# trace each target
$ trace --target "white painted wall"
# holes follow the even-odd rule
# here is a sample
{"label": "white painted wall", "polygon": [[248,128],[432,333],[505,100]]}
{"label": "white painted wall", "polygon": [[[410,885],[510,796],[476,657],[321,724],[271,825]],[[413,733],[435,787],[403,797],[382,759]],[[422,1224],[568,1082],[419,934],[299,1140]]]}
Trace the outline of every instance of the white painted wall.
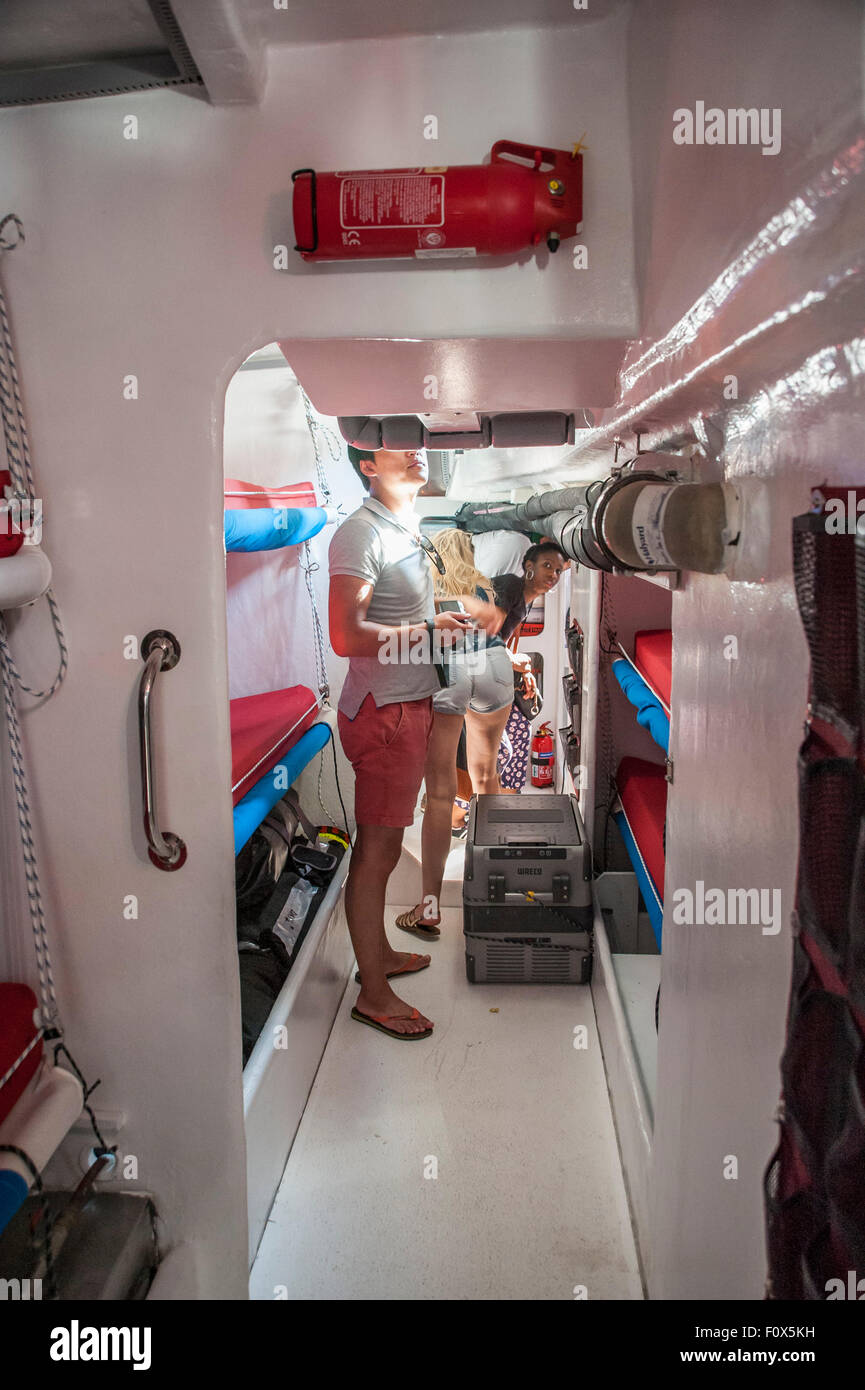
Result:
{"label": "white painted wall", "polygon": [[[674,653],[672,739],[675,779],[669,791],[659,1070],[652,1176],[653,1238],[648,1256],[650,1297],[666,1299],[761,1299],[764,1287],[765,1249],[762,1175],[773,1147],[791,956],[790,924],[798,843],[796,761],[807,697],[808,658],[791,583],[790,517],[809,508],[809,486],[825,478],[863,483],[865,469],[848,444],[862,429],[861,352],[836,350],[862,308],[850,274],[845,275],[858,308],[847,320],[840,299],[821,326],[800,312],[779,343],[736,356],[743,365],[738,403],[722,400],[720,365],[699,393],[687,376],[758,323],[830,293],[836,268],[859,269],[863,192],[858,174],[818,185],[815,176],[840,152],[861,140],[861,4],[774,0],[759,6],[736,0],[721,6],[648,2],[634,7],[628,41],[635,194],[642,224],[637,257],[643,300],[643,340],[628,353],[631,363],[654,341],[667,337],[649,366],[626,383],[625,402],[635,405],[660,388],[675,392],[669,403],[645,412],[657,430],[660,418],[690,420],[703,410],[727,433],[727,446],[704,476],[760,477],[770,490],[767,560],[758,583],[692,574],[673,596]],[[786,924],[778,936],[763,935],[759,927],[677,927],[670,911],[672,892],[699,879],[709,886],[780,887]],[[751,148],[678,146],[672,142],[673,111],[702,99],[708,105],[782,108],[782,151],[773,158]],[[776,214],[781,220],[760,248],[746,249]],[[724,637],[738,636],[739,660],[723,659]],[[723,1179],[726,1155],[738,1157],[738,1180]],[[681,317],[701,295],[700,313],[685,325]],[[798,365],[825,344],[825,352],[803,373]],[[770,264],[752,274],[761,256]]]}

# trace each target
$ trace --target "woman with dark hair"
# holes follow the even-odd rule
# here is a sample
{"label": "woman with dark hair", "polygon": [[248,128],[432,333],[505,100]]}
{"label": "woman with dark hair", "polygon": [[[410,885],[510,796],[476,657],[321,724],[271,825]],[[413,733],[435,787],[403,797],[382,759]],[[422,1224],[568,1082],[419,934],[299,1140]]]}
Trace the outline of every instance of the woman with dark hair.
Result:
{"label": "woman with dark hair", "polygon": [[[553,589],[570,561],[553,542],[545,542],[529,547],[522,559],[523,575],[501,574],[493,578],[496,606],[505,611],[505,618],[498,635],[506,642],[519,629],[535,599]],[[530,741],[530,724],[514,702],[505,730],[512,746],[512,753],[500,776],[503,791],[520,793],[525,785]],[[514,668],[530,676],[531,664],[529,656],[510,652]]]}

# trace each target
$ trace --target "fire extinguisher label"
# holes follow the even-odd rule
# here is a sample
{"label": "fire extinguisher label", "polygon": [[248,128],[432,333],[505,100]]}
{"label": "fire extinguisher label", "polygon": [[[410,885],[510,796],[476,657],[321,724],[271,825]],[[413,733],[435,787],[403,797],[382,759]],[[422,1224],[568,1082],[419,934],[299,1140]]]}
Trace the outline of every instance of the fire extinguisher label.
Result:
{"label": "fire extinguisher label", "polygon": [[659,487],[650,484],[642,489],[635,502],[632,517],[632,536],[637,553],[647,565],[674,565],[673,561],[664,543],[663,532],[665,511],[675,486]]}
{"label": "fire extinguisher label", "polygon": [[476,248],[470,247],[451,248],[446,246],[439,248],[427,248],[415,250],[414,254],[415,258],[473,257],[477,255]]}
{"label": "fire extinguisher label", "polygon": [[353,174],[342,179],[340,186],[340,224],[344,231],[395,227],[438,227],[444,224],[444,191],[445,179],[443,175],[381,173],[377,176]]}

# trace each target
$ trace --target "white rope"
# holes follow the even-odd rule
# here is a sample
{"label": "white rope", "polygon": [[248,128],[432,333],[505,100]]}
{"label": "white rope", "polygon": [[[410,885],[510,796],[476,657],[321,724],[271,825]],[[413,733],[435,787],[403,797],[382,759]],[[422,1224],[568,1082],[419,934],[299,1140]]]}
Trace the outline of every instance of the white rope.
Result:
{"label": "white rope", "polygon": [[[2,278],[0,274],[0,410],[10,474],[19,497],[35,502],[36,496],[29,441]],[[68,651],[60,613],[53,591],[50,587],[45,596],[48,603],[60,653],[60,663],[57,676],[49,687],[43,690],[36,690],[24,681],[13,659],[6,640],[5,629],[0,637],[0,651],[15,680],[23,691],[39,700],[49,698],[63,681],[68,667]],[[22,223],[13,213],[0,220],[0,252],[12,250],[24,239]],[[4,230],[10,221],[17,229],[17,240],[9,241],[4,235]]]}
{"label": "white rope", "polygon": [[[57,677],[47,690],[37,691],[24,683],[12,658],[4,616],[0,613],[0,670],[11,755],[14,786],[39,984],[42,1028],[62,1035],[39,879],[20,724],[14,685],[39,699],[51,696],[64,678],[68,664],[68,653],[58,607],[49,588],[47,596],[60,652],[60,665]],[[28,435],[3,284],[0,277],[0,409],[10,473],[19,492],[35,501],[35,491]],[[0,220],[0,252],[11,250],[24,239],[22,223],[13,213]],[[13,223],[18,234],[13,242],[3,235],[8,223]],[[13,1065],[13,1071],[21,1064],[25,1053]]]}
{"label": "white rope", "polygon": [[44,1034],[44,1029],[40,1027],[31,1041],[25,1049],[13,1063],[7,1071],[0,1079],[0,1090],[8,1082],[42,1038]]}
{"label": "white rope", "polygon": [[329,684],[324,645],[324,635],[316,600],[313,576],[320,568],[317,562],[313,560],[309,540],[303,546],[306,563],[301,562],[301,566],[304,571],[307,590],[309,594],[313,625],[314,647],[317,681],[322,704],[327,707],[329,694]]}
{"label": "white rope", "polygon": [[59,1016],[38,873],[23,751],[13,676],[6,658],[5,619],[0,614],[0,669],[2,673],[3,695],[10,746],[16,801],[37,967],[42,1008],[41,1022],[44,1027],[59,1028]]}
{"label": "white rope", "polygon": [[332,462],[338,462],[341,457],[341,448],[332,430],[323,424],[315,417],[311,403],[302,387],[301,392],[307,424],[310,434],[313,448],[317,481],[325,507],[331,503],[331,493],[319,448],[319,437],[323,438],[328,447]]}

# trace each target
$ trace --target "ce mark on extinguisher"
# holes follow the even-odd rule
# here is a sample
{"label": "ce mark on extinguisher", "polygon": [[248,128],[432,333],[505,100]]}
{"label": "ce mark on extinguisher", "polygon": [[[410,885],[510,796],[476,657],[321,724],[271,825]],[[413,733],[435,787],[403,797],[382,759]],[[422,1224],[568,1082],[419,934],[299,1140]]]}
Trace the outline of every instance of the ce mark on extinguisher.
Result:
{"label": "ce mark on extinguisher", "polygon": [[361,240],[358,231],[350,231],[343,234],[343,242],[345,246],[352,247],[360,246]]}

